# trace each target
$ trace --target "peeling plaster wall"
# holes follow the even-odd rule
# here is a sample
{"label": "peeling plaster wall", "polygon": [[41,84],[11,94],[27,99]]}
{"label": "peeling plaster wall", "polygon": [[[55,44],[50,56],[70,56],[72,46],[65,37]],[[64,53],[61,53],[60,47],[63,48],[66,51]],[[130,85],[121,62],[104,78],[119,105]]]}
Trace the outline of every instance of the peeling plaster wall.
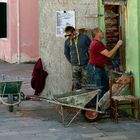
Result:
{"label": "peeling plaster wall", "polygon": [[64,47],[64,38],[62,37],[56,37],[56,11],[63,10],[67,11],[68,10],[75,10],[76,20],[76,28],[81,28],[83,27],[92,29],[98,25],[98,20],[99,19],[91,17],[98,14],[98,11],[97,0],[79,0],[81,1],[75,0],[52,0],[54,1],[48,0],[39,0],[40,12],[39,10],[40,16],[40,54],[43,61],[43,63],[45,70],[47,70],[49,74],[46,81],[46,86],[43,94],[47,94],[49,93],[56,94],[60,94],[71,90],[72,81],[71,74],[71,66],[67,61],[64,56],[64,51],[63,53]]}

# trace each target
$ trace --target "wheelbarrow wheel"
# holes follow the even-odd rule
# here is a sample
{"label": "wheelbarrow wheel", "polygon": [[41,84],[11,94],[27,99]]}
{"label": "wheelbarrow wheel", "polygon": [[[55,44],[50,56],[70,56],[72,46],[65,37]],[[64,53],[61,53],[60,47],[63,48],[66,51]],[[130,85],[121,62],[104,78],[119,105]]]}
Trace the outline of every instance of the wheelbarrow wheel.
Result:
{"label": "wheelbarrow wheel", "polygon": [[[90,107],[89,109],[92,109],[93,111],[88,111],[88,110],[86,110],[84,111],[84,116],[85,118],[88,122],[94,122],[94,121],[97,121],[99,119],[99,112],[96,111],[96,109],[94,107]],[[95,110],[95,111],[94,111]]]}

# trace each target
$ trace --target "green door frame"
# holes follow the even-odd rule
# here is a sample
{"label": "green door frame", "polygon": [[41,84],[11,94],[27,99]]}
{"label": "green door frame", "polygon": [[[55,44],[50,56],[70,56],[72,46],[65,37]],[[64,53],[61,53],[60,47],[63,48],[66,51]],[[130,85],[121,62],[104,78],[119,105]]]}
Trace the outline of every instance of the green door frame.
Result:
{"label": "green door frame", "polygon": [[[103,32],[104,30],[104,34],[106,34],[105,31],[105,26],[104,13],[104,6],[102,2],[102,0],[98,0],[98,25],[102,30]],[[106,37],[105,35],[103,42],[106,44]]]}

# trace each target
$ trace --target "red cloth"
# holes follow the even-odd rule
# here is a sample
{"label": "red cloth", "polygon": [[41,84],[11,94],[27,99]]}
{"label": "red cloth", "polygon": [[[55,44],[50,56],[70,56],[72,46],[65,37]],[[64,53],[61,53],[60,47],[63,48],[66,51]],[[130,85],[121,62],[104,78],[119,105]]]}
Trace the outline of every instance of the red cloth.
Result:
{"label": "red cloth", "polygon": [[35,91],[34,95],[35,95],[39,96],[43,90],[45,86],[45,82],[46,78],[48,75],[48,73],[47,72],[43,70],[43,67],[41,58],[39,58],[37,62],[36,62],[32,73],[31,86]]}
{"label": "red cloth", "polygon": [[103,43],[97,40],[93,39],[90,45],[89,52],[89,64],[93,64],[98,67],[104,68],[105,66],[108,62],[108,58],[100,53],[102,52],[102,51],[106,49]]}

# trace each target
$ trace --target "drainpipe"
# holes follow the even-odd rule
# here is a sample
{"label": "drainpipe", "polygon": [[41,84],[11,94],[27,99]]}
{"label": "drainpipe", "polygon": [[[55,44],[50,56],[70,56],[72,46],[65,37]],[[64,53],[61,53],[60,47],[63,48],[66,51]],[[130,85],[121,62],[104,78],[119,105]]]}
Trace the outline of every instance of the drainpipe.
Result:
{"label": "drainpipe", "polygon": [[20,0],[17,0],[17,54],[18,60],[18,64],[20,64],[21,58],[21,54],[20,41]]}

